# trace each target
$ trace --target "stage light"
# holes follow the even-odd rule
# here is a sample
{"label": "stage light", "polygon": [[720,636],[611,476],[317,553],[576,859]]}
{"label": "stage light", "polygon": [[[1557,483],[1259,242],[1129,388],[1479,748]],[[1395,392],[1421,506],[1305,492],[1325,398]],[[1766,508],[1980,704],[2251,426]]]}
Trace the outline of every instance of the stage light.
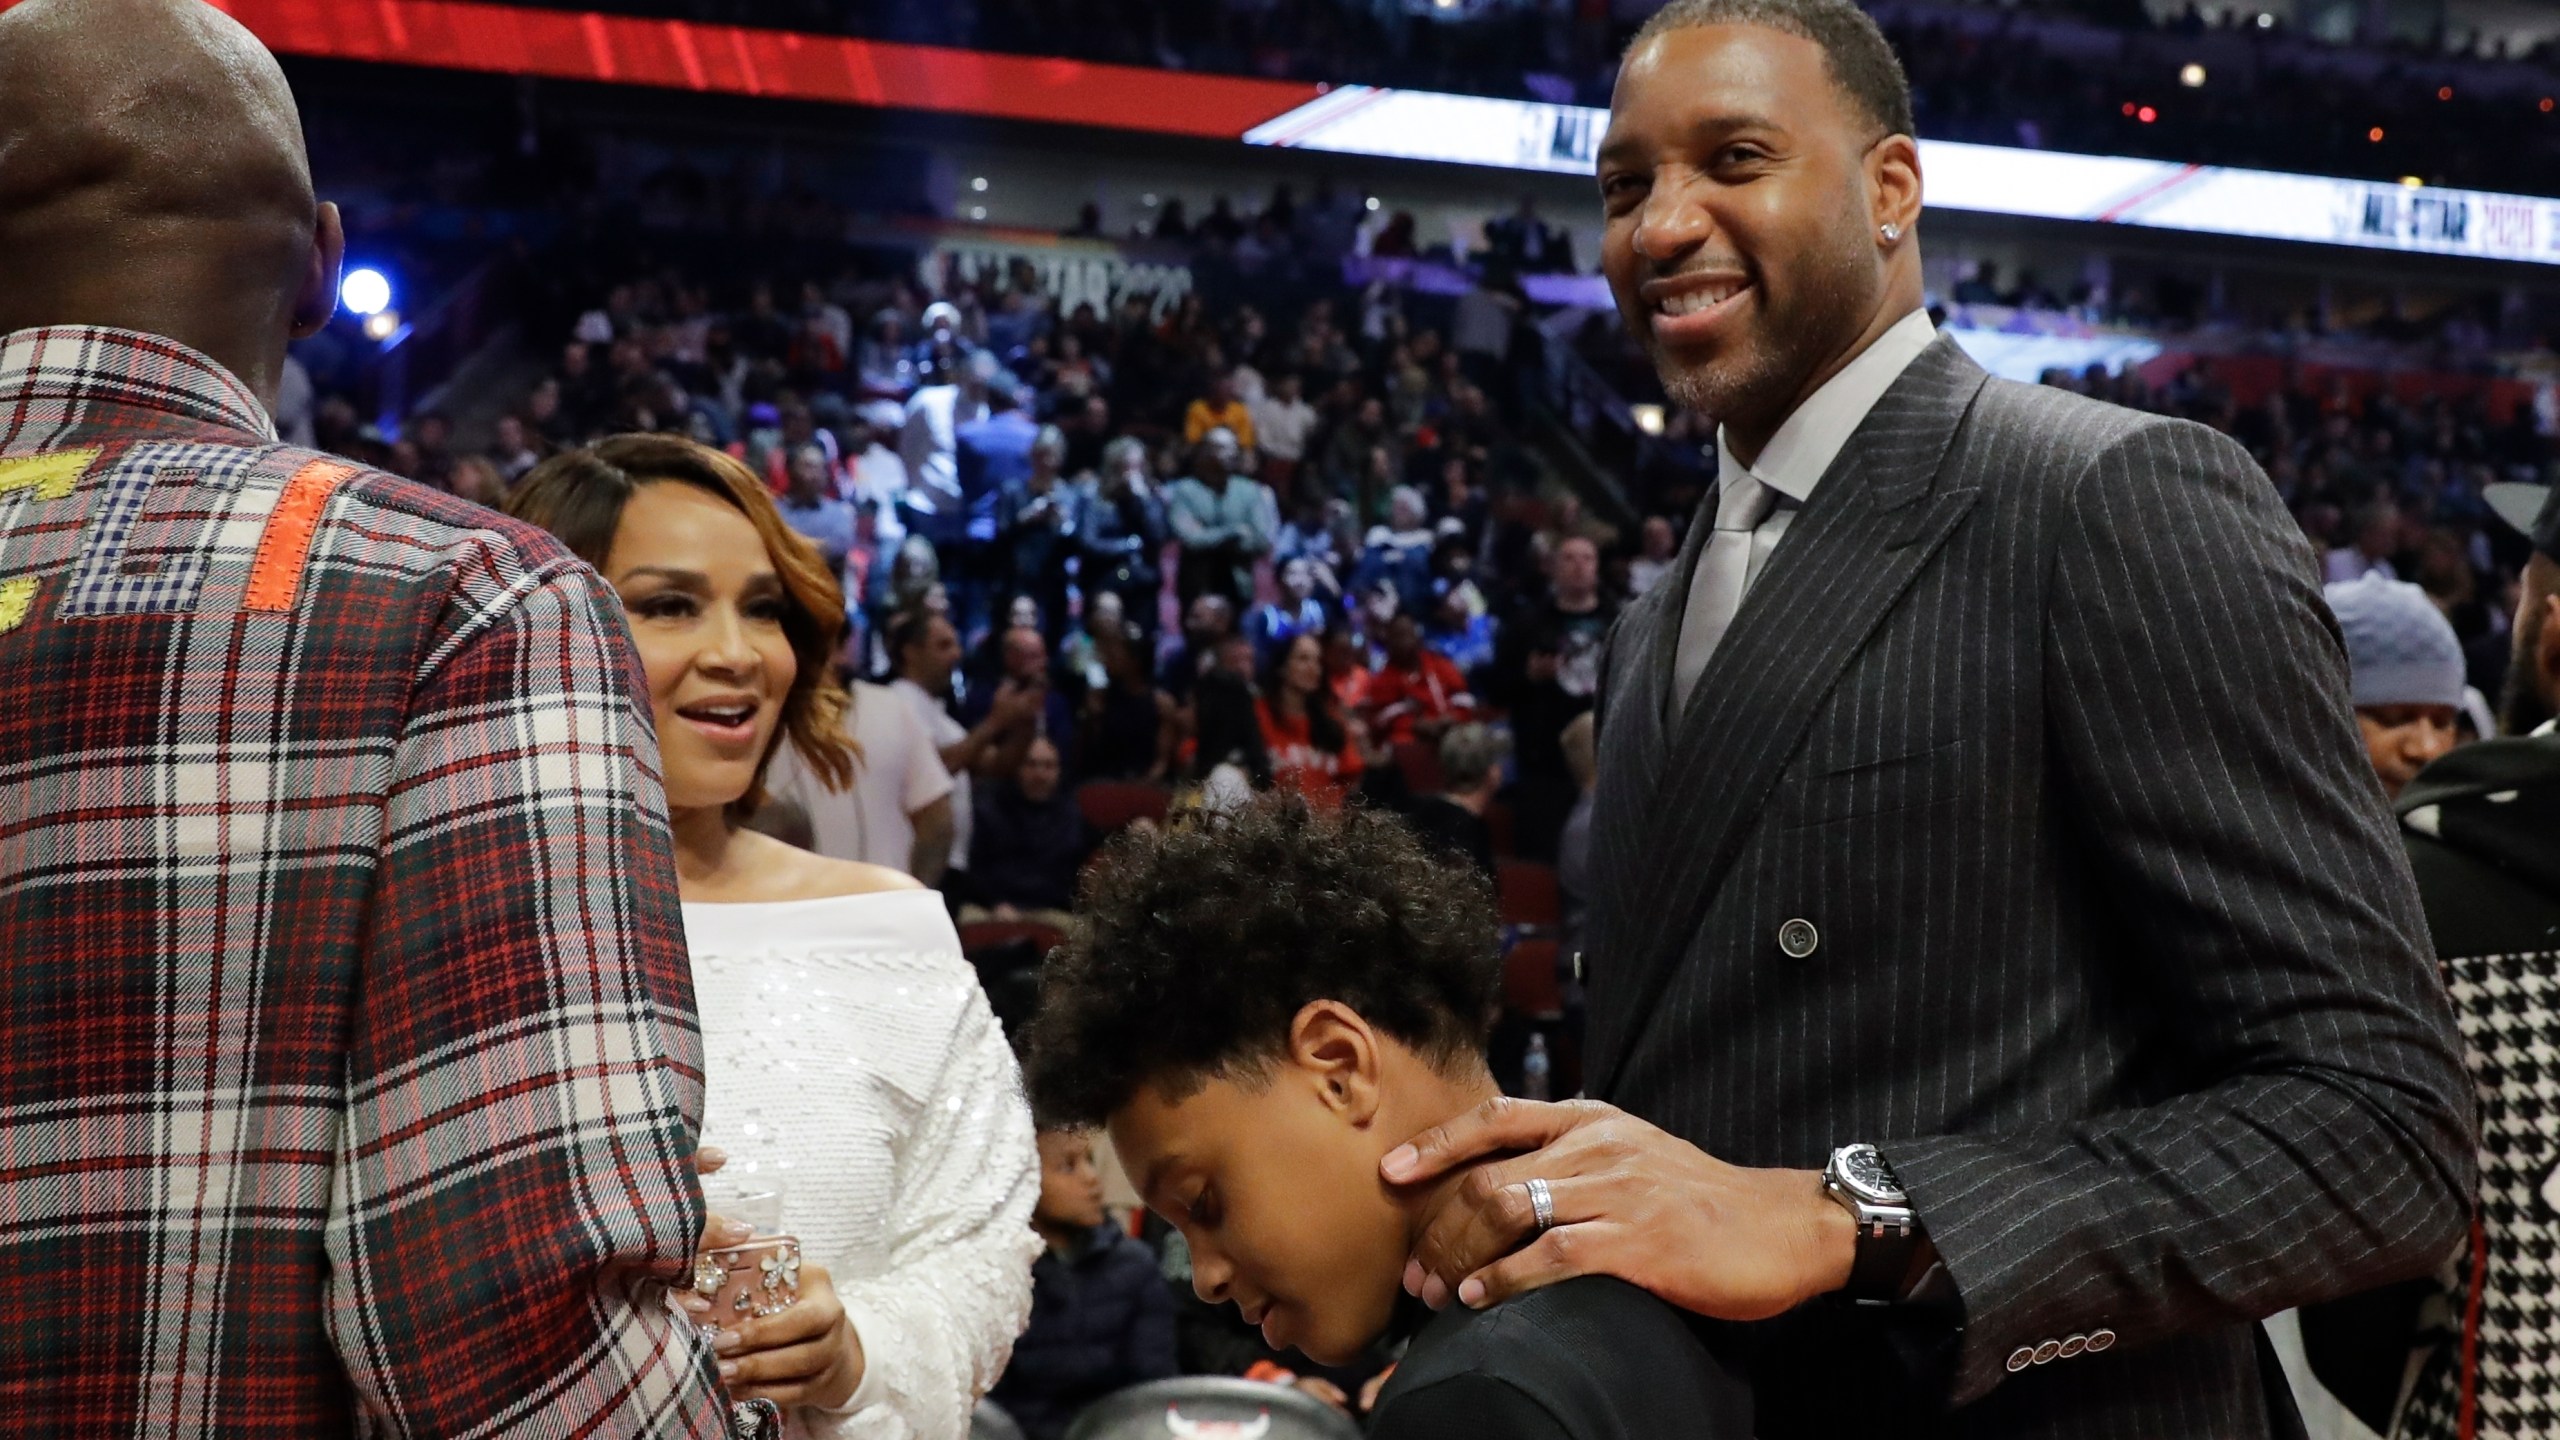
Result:
{"label": "stage light", "polygon": [[1366,211],[1375,212],[1381,209],[1381,200],[1375,196],[1371,196],[1366,199],[1365,205]]}
{"label": "stage light", "polygon": [[980,205],[970,207],[969,215],[972,220],[983,221],[987,215],[986,207]]}
{"label": "stage light", "polygon": [[2555,100],[2551,97],[2545,97],[2539,102],[2539,107],[2542,112],[2547,114],[2553,112],[2555,107]]}
{"label": "stage light", "polygon": [[340,302],[350,313],[360,316],[372,316],[384,311],[391,301],[391,286],[386,276],[377,270],[368,267],[348,271],[341,281]]}
{"label": "stage light", "polygon": [[1149,208],[1155,208],[1160,204],[1159,197],[1156,193],[1144,193],[1141,198],[1143,205]]}
{"label": "stage light", "polygon": [[2129,119],[2137,114],[2137,106],[2132,102],[2125,102],[2120,108],[2122,114]]}
{"label": "stage light", "polygon": [[971,187],[973,191],[983,193],[989,189],[989,180],[983,176],[972,178]]}
{"label": "stage light", "polygon": [[2257,17],[2257,26],[2261,29],[2272,29],[2276,23],[2276,17],[2271,13],[2262,12]]}
{"label": "stage light", "polygon": [[1664,432],[1666,420],[1664,407],[1657,404],[1639,403],[1629,405],[1630,413],[1638,429],[1644,434],[1658,436]]}
{"label": "stage light", "polygon": [[2425,182],[2421,177],[2413,175],[2402,176],[2399,183],[2404,187],[2414,189],[2423,188]]}
{"label": "stage light", "polygon": [[2450,101],[2454,95],[2454,89],[2450,86],[2443,86],[2437,92],[2437,98],[2441,101]]}
{"label": "stage light", "polygon": [[2379,143],[2385,138],[2385,130],[2381,127],[2377,126],[2370,129],[2367,137],[2370,142]]}
{"label": "stage light", "polygon": [[2208,76],[2205,66],[2191,62],[2182,67],[2179,73],[2179,78],[2182,85],[2188,88],[2201,88],[2206,84]]}
{"label": "stage light", "polygon": [[2158,111],[2153,107],[2145,105],[2139,108],[2136,118],[2142,123],[2147,124],[2155,123],[2158,118]]}
{"label": "stage light", "polygon": [[400,327],[400,318],[396,310],[385,308],[366,316],[362,326],[363,332],[368,338],[378,342],[389,339]]}

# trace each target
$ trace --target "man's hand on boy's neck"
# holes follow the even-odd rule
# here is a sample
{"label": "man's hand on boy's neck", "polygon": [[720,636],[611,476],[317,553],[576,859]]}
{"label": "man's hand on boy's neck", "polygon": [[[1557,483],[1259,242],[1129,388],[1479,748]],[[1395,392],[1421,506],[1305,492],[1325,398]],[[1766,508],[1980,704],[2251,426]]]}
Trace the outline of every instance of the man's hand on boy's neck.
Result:
{"label": "man's hand on boy's neck", "polygon": [[[1423,1067],[1419,1081],[1409,1083],[1403,1093],[1414,1096],[1412,1102],[1399,1107],[1404,1113],[1391,1117],[1381,1116],[1380,1132],[1390,1140],[1453,1122],[1504,1094],[1488,1070],[1480,1069],[1464,1079],[1453,1079]],[[1430,1218],[1446,1210],[1450,1193],[1466,1181],[1468,1172],[1460,1170],[1424,1183],[1396,1188],[1394,1194],[1407,1219],[1407,1250],[1419,1243]]]}
{"label": "man's hand on boy's neck", "polygon": [[[1452,1298],[1477,1309],[1558,1280],[1592,1274],[1615,1275],[1693,1313],[1731,1320],[1765,1319],[1847,1286],[1855,1259],[1855,1221],[1825,1192],[1819,1171],[1735,1167],[1612,1107],[1590,1102],[1552,1104],[1506,1101],[1417,1132],[1421,1150],[1392,1152],[1381,1166],[1386,1178],[1408,1177],[1419,1221],[1405,1288],[1438,1306]],[[1556,1224],[1544,1237],[1535,1236],[1527,1179],[1548,1181]]]}

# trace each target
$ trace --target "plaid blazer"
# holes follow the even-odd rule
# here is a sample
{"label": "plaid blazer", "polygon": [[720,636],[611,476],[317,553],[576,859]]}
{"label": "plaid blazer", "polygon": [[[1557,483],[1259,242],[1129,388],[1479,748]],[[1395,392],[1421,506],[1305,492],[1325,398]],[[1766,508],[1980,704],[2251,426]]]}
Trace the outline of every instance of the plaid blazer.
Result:
{"label": "plaid blazer", "polygon": [[702,1101],[698,1041],[653,736],[612,593],[546,536],[446,496],[278,442],[268,415],[235,377],[183,345],[126,331],[55,327],[0,336],[0,1206],[0,1429],[86,1435],[716,1435],[726,1430],[708,1354],[664,1302],[702,1223],[690,1163]]}

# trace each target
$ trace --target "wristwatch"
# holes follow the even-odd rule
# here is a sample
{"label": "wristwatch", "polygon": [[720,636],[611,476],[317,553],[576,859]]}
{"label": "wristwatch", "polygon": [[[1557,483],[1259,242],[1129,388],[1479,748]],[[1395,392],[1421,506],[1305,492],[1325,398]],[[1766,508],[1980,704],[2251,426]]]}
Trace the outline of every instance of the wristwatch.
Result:
{"label": "wristwatch", "polygon": [[1899,1182],[1874,1145],[1854,1142],[1834,1151],[1823,1173],[1824,1192],[1849,1210],[1858,1227],[1852,1272],[1844,1296],[1861,1304],[1889,1304],[1900,1300],[1921,1241],[1917,1219]]}

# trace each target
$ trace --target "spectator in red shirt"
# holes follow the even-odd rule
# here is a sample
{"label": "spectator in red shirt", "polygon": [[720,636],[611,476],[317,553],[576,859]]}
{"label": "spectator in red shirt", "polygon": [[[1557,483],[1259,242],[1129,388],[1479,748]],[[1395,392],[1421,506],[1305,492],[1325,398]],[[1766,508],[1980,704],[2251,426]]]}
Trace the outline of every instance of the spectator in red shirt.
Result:
{"label": "spectator in red shirt", "polygon": [[1452,726],[1472,718],[1477,704],[1456,664],[1422,645],[1420,627],[1411,613],[1398,613],[1388,622],[1384,634],[1385,663],[1370,677],[1367,696],[1373,733],[1390,746],[1418,740],[1435,744]]}
{"label": "spectator in red shirt", "polygon": [[1302,634],[1293,638],[1265,673],[1257,714],[1276,787],[1304,793],[1316,805],[1336,807],[1358,782],[1366,767],[1356,738],[1326,682],[1323,645],[1316,636]]}

